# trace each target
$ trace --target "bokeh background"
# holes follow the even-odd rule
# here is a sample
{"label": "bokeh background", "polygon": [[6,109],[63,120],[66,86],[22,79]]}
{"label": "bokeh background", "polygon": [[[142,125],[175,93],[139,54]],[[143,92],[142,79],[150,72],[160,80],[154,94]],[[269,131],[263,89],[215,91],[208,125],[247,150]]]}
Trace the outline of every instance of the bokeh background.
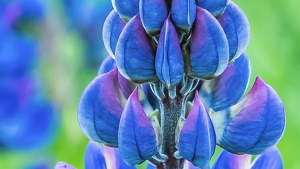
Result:
{"label": "bokeh background", "polygon": [[[44,13],[43,18],[37,23],[31,23],[30,19],[23,22],[28,22],[26,27],[22,30],[24,34],[31,33],[38,38],[38,59],[34,70],[39,76],[39,83],[43,88],[44,95],[55,105],[59,119],[56,125],[57,129],[55,137],[50,140],[48,145],[31,151],[21,151],[0,149],[0,168],[12,169],[31,168],[36,165],[43,166],[40,168],[53,168],[56,162],[61,161],[67,162],[77,168],[84,168],[84,155],[86,146],[89,140],[81,131],[77,122],[77,105],[83,90],[96,75],[101,62],[107,55],[101,38],[103,21],[112,9],[110,0],[40,0]],[[248,91],[253,84],[256,76],[260,76],[266,83],[271,85],[278,93],[284,103],[286,112],[286,130],[278,145],[284,161],[284,168],[291,169],[300,169],[300,162],[297,155],[300,150],[300,115],[298,115],[298,107],[300,99],[300,13],[299,9],[300,1],[296,0],[254,0],[248,1],[240,0],[233,1],[242,8],[249,20],[251,29],[251,38],[247,50],[251,63],[252,69],[251,80]],[[212,161],[216,158],[220,151],[218,147]],[[137,168],[146,168],[144,163]]]}

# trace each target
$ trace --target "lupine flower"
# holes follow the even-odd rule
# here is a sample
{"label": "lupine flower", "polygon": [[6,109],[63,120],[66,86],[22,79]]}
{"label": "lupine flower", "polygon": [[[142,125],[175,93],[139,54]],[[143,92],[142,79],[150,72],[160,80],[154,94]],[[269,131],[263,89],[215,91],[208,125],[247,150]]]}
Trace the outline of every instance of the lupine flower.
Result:
{"label": "lupine flower", "polygon": [[147,161],[159,168],[167,168],[182,169],[186,160],[200,168],[209,168],[209,163],[217,145],[234,154],[246,154],[257,155],[265,152],[278,143],[283,134],[285,127],[285,113],[283,103],[274,89],[265,83],[258,76],[249,94],[242,98],[248,86],[250,75],[250,62],[245,50],[249,42],[250,32],[248,20],[242,10],[233,2],[226,0],[213,1],[209,0],[156,0],[152,1],[140,0],[112,0],[114,9],[108,16],[104,25],[104,39],[105,46],[111,55],[101,65],[98,76],[89,84],[82,94],[78,108],[78,119],[80,127],[87,137],[95,141],[114,147],[119,147],[121,156],[125,163],[131,166]]}
{"label": "lupine flower", "polygon": [[107,52],[104,47],[102,39],[102,27],[106,17],[112,9],[112,6],[109,0],[94,1],[92,0],[64,0],[63,3],[67,18],[70,24],[69,24],[71,28],[75,28],[78,32],[80,36],[83,40],[85,45],[85,58],[88,66],[98,66],[103,60],[107,54]]}
{"label": "lupine flower", "polygon": [[34,40],[30,35],[19,32],[18,25],[25,20],[29,20],[36,21],[43,17],[43,8],[39,1],[34,1],[16,0],[14,1],[9,1],[1,2],[0,17],[0,122],[0,129],[1,133],[0,140],[0,145],[2,149],[22,151],[37,149],[46,146],[53,140],[56,128],[57,120],[54,106],[40,93],[41,89],[38,87],[36,79],[32,74],[32,68],[37,59],[37,53],[38,41]]}
{"label": "lupine flower", "polygon": [[[131,167],[125,164],[122,160],[119,153],[118,149],[105,146],[102,148],[100,144],[96,142],[92,141],[90,141],[87,146],[84,159],[85,169],[136,169],[136,167]],[[76,169],[72,166],[64,162],[58,162],[55,167],[55,169]]]}

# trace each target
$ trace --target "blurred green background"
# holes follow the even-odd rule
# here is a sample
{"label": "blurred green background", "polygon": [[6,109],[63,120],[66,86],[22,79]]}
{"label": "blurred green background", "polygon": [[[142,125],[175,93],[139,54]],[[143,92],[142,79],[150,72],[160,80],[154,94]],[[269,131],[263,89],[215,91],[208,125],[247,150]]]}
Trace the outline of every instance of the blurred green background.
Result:
{"label": "blurred green background", "polygon": [[[82,132],[79,127],[77,121],[77,105],[82,92],[89,83],[97,74],[98,67],[86,65],[85,56],[84,42],[77,31],[67,26],[66,21],[66,14],[62,6],[60,1],[52,1],[48,3],[47,17],[41,29],[41,56],[38,68],[39,72],[42,76],[47,95],[54,100],[60,109],[61,121],[56,139],[50,146],[41,150],[33,152],[12,152],[0,151],[0,168],[15,169],[38,162],[47,161],[53,168],[56,162],[61,161],[67,162],[77,168],[84,168],[84,154],[86,146],[89,140]],[[249,85],[248,92],[253,84],[256,76],[260,76],[266,83],[270,85],[277,91],[285,106],[287,123],[285,132],[281,140],[278,145],[282,155],[285,169],[300,169],[300,162],[297,158],[297,153],[300,149],[300,116],[297,115],[298,110],[297,106],[300,100],[300,22],[300,13],[299,9],[300,5],[300,1],[294,0],[251,0],[251,1],[239,0],[233,1],[240,6],[248,17],[251,28],[251,38],[247,50],[251,63],[252,68],[251,81]],[[214,156],[213,161],[220,152],[220,148],[218,148]],[[141,164],[138,168],[145,168],[145,164]]]}

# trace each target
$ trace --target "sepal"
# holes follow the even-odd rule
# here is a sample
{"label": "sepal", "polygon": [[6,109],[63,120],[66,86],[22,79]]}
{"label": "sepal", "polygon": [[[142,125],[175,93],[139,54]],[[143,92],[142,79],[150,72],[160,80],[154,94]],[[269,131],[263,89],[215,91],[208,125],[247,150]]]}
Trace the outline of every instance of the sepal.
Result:
{"label": "sepal", "polygon": [[198,167],[203,168],[209,167],[209,163],[211,158],[214,153],[216,144],[214,127],[213,126],[208,113],[205,107],[199,99],[197,91],[195,97],[194,105],[187,118],[184,124],[180,134],[179,143],[179,152],[182,157],[187,160],[191,162]]}
{"label": "sepal", "polygon": [[217,144],[226,150],[238,154],[260,154],[276,144],[280,140],[285,128],[285,115],[284,106],[280,98],[274,89],[265,83],[258,77],[257,78],[254,85],[246,97],[235,105],[226,110],[212,113],[212,118],[217,135]]}
{"label": "sepal", "polygon": [[119,16],[115,10],[112,10],[106,19],[103,26],[103,30],[102,35],[104,44],[106,49],[112,58],[113,57],[115,60],[115,51],[118,40],[121,33],[126,24]]}
{"label": "sepal", "polygon": [[138,96],[138,88],[136,88],[129,98],[129,99],[124,108],[124,111],[121,118],[119,129],[119,148],[121,156],[124,161],[127,165],[132,166],[140,163],[148,159],[152,156],[156,154],[157,150],[157,144],[155,132],[151,123],[140,103]]}
{"label": "sepal", "polygon": [[229,52],[228,43],[224,32],[221,26],[218,22],[209,12],[204,9],[197,7],[196,19],[194,23],[195,25],[193,29],[193,35],[190,44],[190,54],[189,58],[185,58],[185,72],[189,77],[196,78],[211,79],[221,74],[226,68],[228,64]]}
{"label": "sepal", "polygon": [[155,67],[158,78],[168,86],[169,88],[179,83],[183,76],[184,72],[184,67],[183,58],[180,46],[175,28],[171,21],[169,16],[166,20],[162,29],[159,40],[155,61]]}
{"label": "sepal", "polygon": [[247,88],[250,78],[251,71],[250,62],[248,57],[245,51],[239,58],[235,60],[232,64],[228,65],[224,72],[219,76],[214,79],[204,81],[199,92],[199,96],[200,98],[208,108],[212,108],[215,111],[220,111],[234,105],[242,98]]}
{"label": "sepal", "polygon": [[136,83],[141,83],[153,81],[157,80],[155,72],[155,67],[154,52],[151,46],[150,38],[145,31],[142,25],[139,14],[130,20],[124,28],[121,34],[117,44],[116,51],[116,60],[117,66],[121,74],[127,79]]}
{"label": "sepal", "polygon": [[233,2],[231,2],[226,9],[224,13],[218,20],[222,27],[226,35],[228,41],[229,47],[229,62],[231,62],[240,56],[245,50],[249,42],[250,38],[250,27],[249,22],[244,12]]}

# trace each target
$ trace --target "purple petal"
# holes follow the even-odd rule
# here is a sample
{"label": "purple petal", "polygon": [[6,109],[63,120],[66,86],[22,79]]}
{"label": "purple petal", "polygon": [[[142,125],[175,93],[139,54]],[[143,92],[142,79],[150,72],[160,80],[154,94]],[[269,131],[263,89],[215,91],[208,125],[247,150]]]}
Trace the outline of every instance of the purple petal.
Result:
{"label": "purple petal", "polygon": [[204,9],[197,7],[197,13],[195,23],[193,30],[194,33],[191,40],[190,51],[190,58],[186,62],[191,65],[188,66],[186,72],[188,76],[198,78],[210,79],[215,77],[221,74],[226,68],[228,64],[229,52],[228,43],[224,32],[221,26],[215,18],[209,12]]}
{"label": "purple petal", "polygon": [[215,132],[211,121],[208,113],[205,107],[199,99],[197,91],[195,97],[194,105],[187,118],[184,124],[180,134],[179,143],[179,152],[182,157],[187,160],[191,162],[198,167],[203,168],[209,167],[209,163],[212,156],[214,154],[216,142],[215,137]]}
{"label": "purple petal", "polygon": [[161,81],[167,84],[168,87],[173,86],[179,83],[182,78],[184,73],[183,68],[184,67],[183,58],[177,34],[175,28],[170,19],[170,17],[169,16],[165,22],[160,35],[155,61],[155,67],[157,75],[160,80]]}
{"label": "purple petal", "polygon": [[219,76],[212,80],[206,80],[201,87],[201,89],[199,92],[199,96],[200,98],[208,108],[211,108],[215,111],[219,111],[228,108],[237,103],[241,99],[245,92],[249,83],[251,70],[249,58],[245,52],[238,58],[232,64],[228,65],[224,72]]}
{"label": "purple petal", "polygon": [[119,16],[114,10],[112,10],[105,20],[103,27],[103,33],[102,35],[105,47],[111,57],[115,58],[115,51],[118,39],[123,29],[126,24]]}
{"label": "purple petal", "polygon": [[55,164],[57,165],[53,168],[56,169],[77,169],[72,166],[64,162],[59,162]]}
{"label": "purple petal", "polygon": [[218,20],[221,25],[222,26],[227,38],[229,45],[229,62],[234,60],[240,56],[245,50],[249,42],[250,38],[250,27],[249,22],[244,12],[233,2],[231,2],[226,9],[224,13]]}
{"label": "purple petal", "polygon": [[[118,79],[120,87],[120,88],[126,99],[128,99],[131,93],[132,93],[136,86],[135,84],[129,81],[125,78],[118,72]],[[102,62],[102,63],[99,69],[98,74],[99,75],[106,73],[107,73],[112,70],[116,68],[116,64],[114,59],[109,56]]]}
{"label": "purple petal", "polygon": [[107,58],[102,62],[98,72],[98,76],[99,75],[107,73],[112,70],[116,68],[115,60],[110,56],[107,56],[109,57],[105,57]]}
{"label": "purple petal", "polygon": [[195,0],[173,0],[171,10],[172,20],[174,24],[175,25],[181,29],[189,31],[189,30],[192,26],[196,17],[196,5]]}
{"label": "purple petal", "polygon": [[90,141],[87,146],[85,153],[84,163],[85,165],[85,169],[106,169],[106,162],[103,153],[103,149],[98,142]]}
{"label": "purple petal", "polygon": [[157,79],[155,72],[155,59],[154,52],[151,46],[150,38],[145,31],[142,25],[139,15],[137,15],[129,21],[123,30],[118,41],[116,49],[116,60],[117,66],[121,74],[126,78],[134,82],[139,83],[149,82]]}
{"label": "purple petal", "polygon": [[132,167],[127,165],[122,159],[120,155],[119,150],[117,148],[113,148],[105,146],[104,147],[104,155],[106,160],[106,164],[108,169],[136,169],[136,166],[132,166]]}
{"label": "purple petal", "polygon": [[126,100],[121,91],[118,80],[118,72],[116,68],[114,70],[102,75],[97,76],[86,88],[83,93],[80,100],[78,108],[78,118],[79,124],[82,130],[86,136],[92,140],[99,142],[105,142],[115,146],[117,146],[118,142],[118,133],[119,123],[123,109],[122,105],[125,99]]}
{"label": "purple petal", "polygon": [[217,17],[221,15],[222,15],[222,14],[226,8],[227,6],[231,1],[232,0],[196,0],[196,4],[201,7],[209,11],[213,15]]}
{"label": "purple petal", "polygon": [[220,153],[220,154],[216,161],[215,162],[212,168],[213,169],[247,169],[250,167],[251,159],[251,155],[236,155],[228,152],[224,150]]}
{"label": "purple petal", "polygon": [[280,140],[285,128],[285,115],[284,106],[280,98],[274,89],[265,83],[258,77],[257,78],[254,85],[246,97],[238,103],[227,110],[213,113],[213,121],[217,135],[217,144],[228,151],[236,153],[259,154],[265,151],[276,144]]}
{"label": "purple petal", "polygon": [[256,158],[253,162],[251,168],[252,169],[283,169],[283,161],[281,157],[281,155],[277,147],[273,146],[275,147],[270,148],[269,150],[258,156]]}
{"label": "purple petal", "polygon": [[159,35],[159,33],[161,29],[163,26],[164,22],[168,15],[168,10],[167,8],[164,0],[141,0],[140,3],[139,9],[140,13],[140,17],[143,25],[145,29],[149,35],[154,36]]}
{"label": "purple petal", "polygon": [[153,127],[149,118],[148,118],[141,105],[138,98],[138,88],[136,88],[129,98],[124,108],[124,111],[122,115],[120,124],[119,133],[119,147],[120,153],[122,158],[126,164],[132,166],[140,163],[146,160],[152,156],[157,153],[157,147],[156,136]]}
{"label": "purple petal", "polygon": [[120,16],[123,20],[127,21],[129,20],[138,13],[139,9],[139,0],[112,0],[112,4],[115,10]]}

